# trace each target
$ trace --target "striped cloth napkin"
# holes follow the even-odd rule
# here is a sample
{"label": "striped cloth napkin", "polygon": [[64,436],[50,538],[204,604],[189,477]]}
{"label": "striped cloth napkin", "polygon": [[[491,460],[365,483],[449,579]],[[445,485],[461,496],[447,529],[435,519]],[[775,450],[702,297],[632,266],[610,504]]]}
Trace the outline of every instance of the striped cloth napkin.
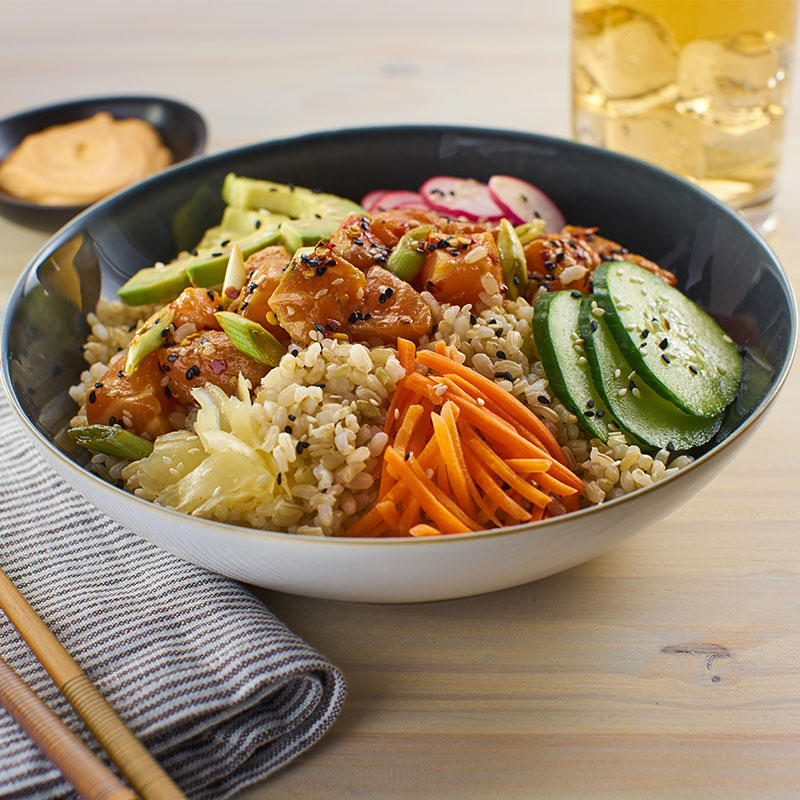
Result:
{"label": "striped cloth napkin", "polygon": [[[337,717],[346,689],[341,672],[292,632],[241,585],[179,560],[117,525],[56,476],[34,449],[0,394],[0,565],[132,730],[190,798],[225,798],[283,766],[318,740]],[[0,707],[0,798],[41,799],[75,797],[71,788]],[[91,736],[0,611],[0,654],[49,706],[108,763]]]}

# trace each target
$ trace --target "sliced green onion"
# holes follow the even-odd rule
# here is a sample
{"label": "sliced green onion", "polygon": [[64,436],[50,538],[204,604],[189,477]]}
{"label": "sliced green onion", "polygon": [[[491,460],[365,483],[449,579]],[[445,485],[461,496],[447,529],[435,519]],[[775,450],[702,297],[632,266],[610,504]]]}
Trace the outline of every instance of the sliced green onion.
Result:
{"label": "sliced green onion", "polygon": [[527,284],[527,267],[525,255],[520,239],[515,229],[508,220],[504,218],[500,222],[497,235],[497,241],[501,266],[507,288],[507,294],[510,299],[515,299],[524,292]]}
{"label": "sliced green onion", "polygon": [[277,366],[281,358],[286,352],[286,347],[282,344],[268,331],[258,323],[231,312],[224,311],[214,314],[224,331],[238,350],[249,357],[266,365],[273,367]]}
{"label": "sliced green onion", "polygon": [[167,306],[157,314],[152,322],[148,320],[143,327],[138,330],[131,341],[124,370],[126,375],[132,374],[142,361],[164,343],[174,316],[174,310]]}
{"label": "sliced green onion", "polygon": [[544,220],[537,218],[530,222],[519,225],[515,229],[517,235],[522,245],[525,246],[535,239],[538,238],[546,233],[546,224]]}
{"label": "sliced green onion", "polygon": [[386,269],[405,281],[410,282],[418,275],[422,268],[425,260],[425,250],[420,244],[433,229],[434,225],[422,225],[408,231],[401,238],[392,251],[385,265]]}
{"label": "sliced green onion", "polygon": [[154,446],[152,442],[136,434],[117,426],[93,425],[70,429],[67,433],[73,442],[85,448],[110,455],[119,458],[135,461],[150,455]]}
{"label": "sliced green onion", "polygon": [[223,302],[229,302],[237,297],[245,283],[247,276],[242,252],[238,245],[234,244],[232,247],[225,274],[222,293]]}

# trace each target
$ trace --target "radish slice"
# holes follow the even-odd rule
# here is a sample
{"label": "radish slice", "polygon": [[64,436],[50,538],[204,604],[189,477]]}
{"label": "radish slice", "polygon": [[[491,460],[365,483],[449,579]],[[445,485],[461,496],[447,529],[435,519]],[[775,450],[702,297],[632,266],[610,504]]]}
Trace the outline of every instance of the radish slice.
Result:
{"label": "radish slice", "polygon": [[421,194],[429,206],[440,213],[453,217],[465,217],[471,220],[497,220],[503,217],[503,213],[490,196],[486,185],[475,180],[444,176],[437,176],[426,181],[420,189]]}
{"label": "radish slice", "polygon": [[367,211],[372,211],[381,197],[389,193],[389,190],[382,189],[384,190],[374,190],[366,194],[362,199],[360,205]]}
{"label": "radish slice", "polygon": [[505,175],[493,175],[486,186],[490,197],[502,210],[515,225],[532,221],[537,215],[545,220],[547,232],[559,232],[565,224],[565,218],[553,201],[539,189],[524,180]]}
{"label": "radish slice", "polygon": [[426,208],[427,204],[423,198],[419,193],[402,190],[386,192],[380,197],[370,210],[375,212],[392,209],[412,207],[417,207]]}

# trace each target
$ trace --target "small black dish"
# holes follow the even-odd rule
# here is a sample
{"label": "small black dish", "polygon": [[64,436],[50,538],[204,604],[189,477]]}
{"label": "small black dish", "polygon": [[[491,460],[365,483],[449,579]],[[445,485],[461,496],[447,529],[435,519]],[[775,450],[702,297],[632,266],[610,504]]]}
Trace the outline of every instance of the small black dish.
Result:
{"label": "small black dish", "polygon": [[[93,98],[67,102],[19,113],[0,121],[0,162],[27,136],[52,126],[85,119],[101,111],[107,111],[117,119],[132,118],[143,119],[155,127],[174,156],[174,164],[201,154],[205,148],[207,131],[205,121],[196,110],[180,102],[165,98],[141,96],[121,96],[117,97]],[[20,199],[0,190],[0,213],[21,224],[44,230],[55,230],[88,206],[89,204],[58,206],[43,205]]]}

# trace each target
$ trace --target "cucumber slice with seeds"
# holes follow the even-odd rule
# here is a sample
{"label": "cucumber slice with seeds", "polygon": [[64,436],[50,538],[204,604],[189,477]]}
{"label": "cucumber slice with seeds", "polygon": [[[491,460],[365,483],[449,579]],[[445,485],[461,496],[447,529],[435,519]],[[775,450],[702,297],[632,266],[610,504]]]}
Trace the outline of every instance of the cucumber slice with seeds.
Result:
{"label": "cucumber slice with seeds", "polygon": [[684,295],[647,270],[626,262],[606,262],[598,267],[593,276],[594,293],[597,304],[604,309],[609,329],[625,358],[653,390],[688,414],[705,418],[715,418],[735,399],[742,375],[742,361],[736,344],[710,316]]}
{"label": "cucumber slice with seeds", "polygon": [[595,316],[592,312],[592,298],[587,296],[582,302],[579,317],[579,329],[595,386],[600,390],[607,406],[624,429],[651,449],[686,450],[702,445],[710,439],[720,427],[721,417],[710,419],[689,415],[649,388],[627,361],[605,321],[610,315]]}
{"label": "cucumber slice with seeds", "polygon": [[599,391],[595,388],[588,360],[585,355],[579,332],[579,315],[583,294],[560,291],[546,294],[536,299],[534,306],[533,331],[535,340],[551,389],[561,403],[575,414],[581,427],[591,436],[606,442],[610,431],[619,430]]}

